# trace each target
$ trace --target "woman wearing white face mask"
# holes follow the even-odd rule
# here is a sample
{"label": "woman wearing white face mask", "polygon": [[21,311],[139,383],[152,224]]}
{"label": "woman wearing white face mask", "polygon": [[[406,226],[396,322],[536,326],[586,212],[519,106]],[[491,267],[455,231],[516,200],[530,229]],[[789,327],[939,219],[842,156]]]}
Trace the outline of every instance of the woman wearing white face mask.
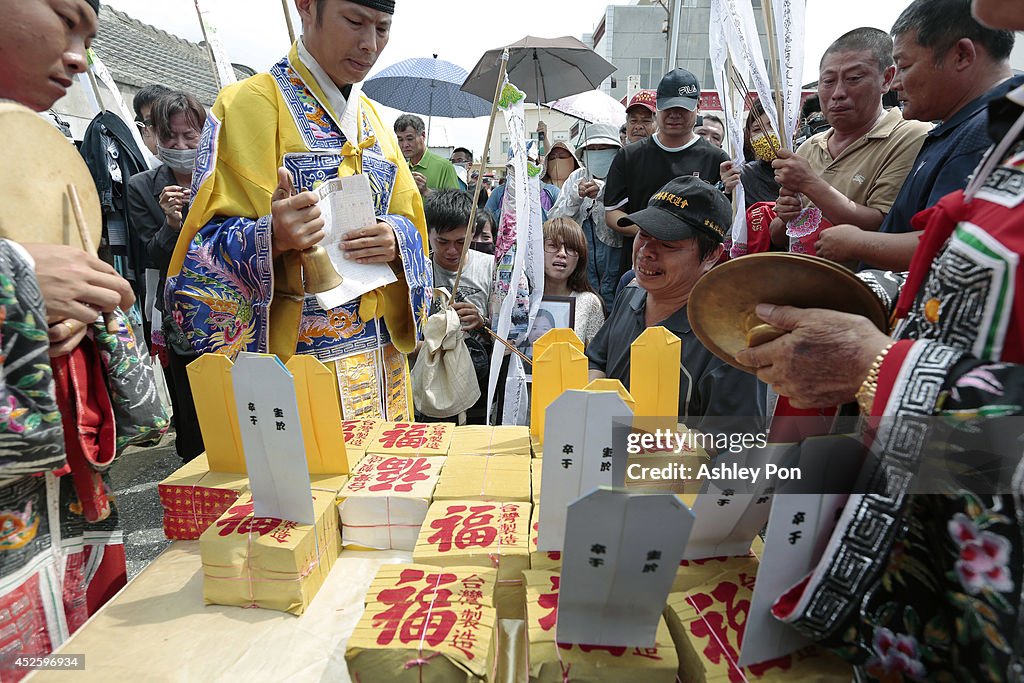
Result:
{"label": "woman wearing white face mask", "polygon": [[621,147],[617,129],[611,124],[588,124],[584,131],[584,141],[578,153],[583,165],[571,173],[565,181],[563,190],[549,213],[549,218],[570,217],[582,227],[588,245],[587,274],[591,285],[599,294],[605,306],[610,310],[613,302],[622,247],[622,237],[606,225],[603,198],[606,177],[615,155]]}
{"label": "woman wearing white face mask", "polygon": [[[206,112],[202,105],[193,95],[183,92],[171,92],[158,98],[150,111],[157,140],[158,157],[163,161],[163,165],[132,177],[128,187],[129,216],[132,228],[146,250],[147,268],[159,272],[158,284],[153,299],[156,311],[164,312],[163,294],[168,266],[184,221],[191,196],[192,177]],[[203,452],[203,444],[184,367],[187,361],[168,348],[167,381],[173,404],[177,452],[185,462]],[[151,337],[151,348],[156,352],[165,346],[158,323],[161,314],[147,311],[147,319],[154,321]]]}
{"label": "woman wearing white face mask", "polygon": [[157,141],[157,155],[164,163],[159,167],[133,177],[129,184],[129,197],[133,227],[146,249],[149,267],[165,272],[184,220],[191,195],[192,176],[203,125],[206,117],[205,109],[193,95],[182,92],[173,92],[160,97],[154,104],[151,113]]}

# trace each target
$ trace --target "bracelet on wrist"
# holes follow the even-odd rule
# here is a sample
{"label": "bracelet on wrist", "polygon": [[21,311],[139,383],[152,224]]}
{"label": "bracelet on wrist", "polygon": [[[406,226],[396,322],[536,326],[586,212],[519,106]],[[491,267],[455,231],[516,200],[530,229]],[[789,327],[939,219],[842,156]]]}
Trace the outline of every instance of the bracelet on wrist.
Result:
{"label": "bracelet on wrist", "polygon": [[867,374],[855,396],[861,413],[866,416],[871,414],[872,409],[878,385],[878,378],[881,367],[887,354],[896,342],[890,342],[881,350],[872,363]]}

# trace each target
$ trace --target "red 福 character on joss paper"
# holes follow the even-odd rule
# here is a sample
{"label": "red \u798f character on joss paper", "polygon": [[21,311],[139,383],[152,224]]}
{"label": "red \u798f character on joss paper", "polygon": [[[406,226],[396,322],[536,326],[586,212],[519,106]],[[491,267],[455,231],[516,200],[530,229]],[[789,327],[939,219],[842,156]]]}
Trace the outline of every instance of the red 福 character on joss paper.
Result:
{"label": "red \u798f character on joss paper", "polygon": [[436,544],[438,552],[448,552],[454,546],[459,549],[465,549],[472,546],[489,547],[495,540],[498,530],[492,523],[495,510],[493,505],[475,506],[468,508],[470,514],[463,516],[467,509],[466,505],[448,505],[447,516],[433,520],[430,527],[439,530],[427,539],[427,543]]}
{"label": "red \u798f character on joss paper", "polygon": [[[793,655],[786,655],[781,657],[756,664],[751,664],[746,668],[753,677],[763,677],[770,669],[779,669],[782,671],[787,671],[792,668],[793,659]],[[740,680],[744,680],[742,677]]]}
{"label": "red \u798f character on joss paper", "polygon": [[220,520],[216,521],[216,526],[220,527],[219,535],[225,537],[235,533],[244,534],[255,533],[262,536],[274,531],[281,523],[282,519],[267,517],[253,517],[254,504],[251,502],[231,507]]}
{"label": "red \u798f character on joss paper", "polygon": [[457,615],[451,607],[452,590],[439,587],[443,584],[452,583],[457,579],[454,574],[430,574],[426,579],[428,586],[421,591],[416,598],[418,608],[403,623],[400,635],[401,642],[408,643],[421,640],[434,647],[446,640],[457,621]]}
{"label": "red \u798f character on joss paper", "polygon": [[384,448],[422,448],[427,441],[426,435],[427,425],[423,424],[414,424],[396,423],[392,429],[382,432],[379,442]]}
{"label": "red \u798f character on joss paper", "polygon": [[[376,641],[380,645],[390,644],[397,634],[400,642],[406,644],[421,641],[436,646],[446,639],[458,619],[451,607],[452,590],[440,587],[455,582],[458,578],[453,574],[430,574],[425,576],[422,570],[407,569],[402,571],[397,586],[413,581],[424,580],[428,585],[417,594],[414,585],[382,590],[377,597],[378,602],[389,607],[373,617],[372,627],[381,629]],[[407,618],[406,615],[412,607],[416,609]]]}
{"label": "red \u798f character on joss paper", "polygon": [[397,492],[411,492],[416,482],[428,480],[430,470],[432,466],[428,458],[408,458],[395,457],[384,460],[376,469],[376,482],[367,489],[374,492],[390,490]]}
{"label": "red \u798f character on joss paper", "polygon": [[[700,617],[689,624],[690,631],[697,638],[705,642],[703,653],[708,660],[716,664],[735,662],[739,655],[739,631],[745,627],[750,605],[749,599],[738,599],[739,586],[731,582],[722,582],[709,594],[697,593],[690,596],[688,600]],[[742,673],[734,670],[735,666],[730,666],[730,681],[743,681]],[[714,611],[710,611],[717,601],[725,609]]]}

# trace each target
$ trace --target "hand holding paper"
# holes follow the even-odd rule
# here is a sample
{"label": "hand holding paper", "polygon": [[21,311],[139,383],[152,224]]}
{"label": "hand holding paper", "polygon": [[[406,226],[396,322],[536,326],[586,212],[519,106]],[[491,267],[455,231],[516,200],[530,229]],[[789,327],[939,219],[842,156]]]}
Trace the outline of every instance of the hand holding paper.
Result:
{"label": "hand holding paper", "polygon": [[349,233],[340,244],[346,258],[362,264],[377,263],[389,263],[398,257],[398,248],[393,228],[389,224],[382,222],[376,222],[375,224]]}
{"label": "hand holding paper", "polygon": [[318,304],[326,310],[338,307],[365,293],[394,282],[398,279],[387,264],[396,258],[397,248],[393,231],[389,225],[378,221],[374,213],[371,189],[365,175],[355,175],[330,180],[320,185],[315,194],[319,197],[317,205],[325,223],[322,245],[327,252],[335,269],[345,278],[340,286],[317,295]]}

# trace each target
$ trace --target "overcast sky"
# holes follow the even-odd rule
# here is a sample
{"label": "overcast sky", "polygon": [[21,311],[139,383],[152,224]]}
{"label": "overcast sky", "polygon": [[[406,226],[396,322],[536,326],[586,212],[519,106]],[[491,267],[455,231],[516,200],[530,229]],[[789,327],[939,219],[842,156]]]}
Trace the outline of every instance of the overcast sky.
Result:
{"label": "overcast sky", "polygon": [[[516,0],[510,3],[484,2],[477,0],[397,0],[390,41],[371,74],[405,58],[438,56],[470,70],[486,50],[513,42],[527,35],[550,37],[569,35],[579,37],[592,31],[603,15],[609,0]],[[264,71],[286,53],[289,43],[281,0],[205,0],[204,6],[211,14],[231,60]],[[816,80],[819,56],[833,39],[853,28],[866,25],[887,30],[910,0],[857,0],[851,3],[834,0],[808,0],[804,82]],[[189,40],[203,40],[193,0],[102,0],[102,4],[112,6],[142,21]],[[480,149],[486,132],[486,118],[470,122],[449,120],[445,126],[450,143]],[[292,0],[287,0],[298,32],[299,24]],[[397,115],[387,109],[384,117]]]}

